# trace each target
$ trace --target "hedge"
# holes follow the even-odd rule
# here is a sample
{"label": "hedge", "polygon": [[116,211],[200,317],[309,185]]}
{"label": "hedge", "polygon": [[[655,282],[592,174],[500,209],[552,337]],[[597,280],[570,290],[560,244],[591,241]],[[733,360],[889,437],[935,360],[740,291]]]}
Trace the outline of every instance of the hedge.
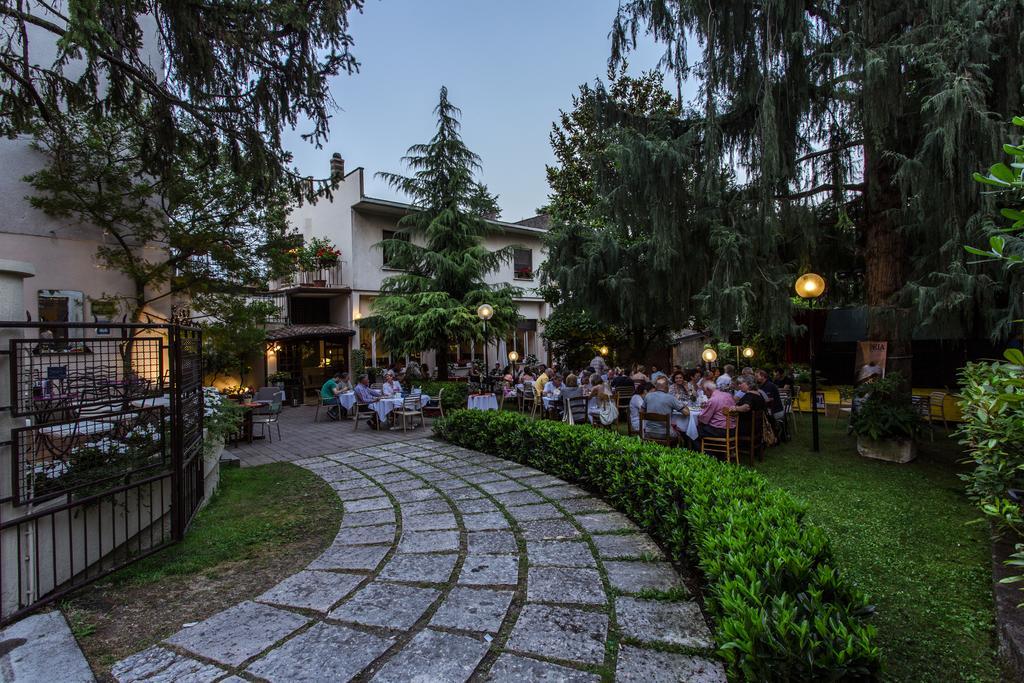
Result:
{"label": "hedge", "polygon": [[432,380],[428,381],[410,380],[406,382],[410,387],[415,386],[420,387],[422,391],[433,398],[438,396],[442,388],[444,388],[444,394],[442,398],[443,405],[445,412],[467,408],[468,383],[452,381],[438,381]]}
{"label": "hedge", "polygon": [[527,465],[587,488],[633,519],[678,560],[689,554],[704,577],[705,608],[714,621],[720,656],[726,661],[731,680],[870,680],[879,677],[881,655],[875,643],[875,627],[866,622],[874,609],[835,566],[825,533],[804,520],[805,508],[785,492],[772,486],[756,472],[688,451],[667,448],[591,427],[533,420],[517,413],[459,410],[434,423],[434,432],[447,441]]}

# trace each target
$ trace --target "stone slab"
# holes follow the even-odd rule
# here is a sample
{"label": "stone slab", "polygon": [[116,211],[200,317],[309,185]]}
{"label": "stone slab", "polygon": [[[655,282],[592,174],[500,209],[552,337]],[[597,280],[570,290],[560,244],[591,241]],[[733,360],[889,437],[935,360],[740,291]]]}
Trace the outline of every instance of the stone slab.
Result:
{"label": "stone slab", "polygon": [[476,473],[465,474],[458,468],[452,468],[453,472],[461,477],[465,481],[472,484],[481,485],[486,483],[490,483],[502,481],[507,481],[507,478],[500,474],[492,471],[477,467],[468,468],[466,469],[482,470]]}
{"label": "stone slab", "polygon": [[624,635],[645,643],[662,643],[693,648],[712,648],[714,643],[703,615],[695,602],[671,602],[623,597],[616,599],[616,612],[617,622]]}
{"label": "stone slab", "polygon": [[519,552],[515,536],[509,531],[479,531],[467,533],[468,545],[468,552],[474,554],[510,554]]}
{"label": "stone slab", "polygon": [[519,557],[512,555],[475,555],[471,554],[466,556],[458,581],[459,584],[468,585],[516,585],[518,581],[518,575]]}
{"label": "stone slab", "polygon": [[542,567],[531,567],[528,572],[528,592],[527,599],[531,602],[544,602],[595,605],[604,605],[608,601],[601,581],[601,577],[596,569],[584,568]]}
{"label": "stone slab", "polygon": [[76,683],[94,680],[92,672],[73,635],[62,613],[58,611],[33,615],[20,620],[0,631],[0,641],[4,643],[3,653],[0,657],[0,673],[5,679],[8,674],[15,681],[24,681],[32,683],[49,683],[53,680],[53,672],[60,671],[62,679]]}
{"label": "stone slab", "polygon": [[585,542],[578,540],[551,541],[541,540],[531,540],[526,542],[528,560],[531,566],[580,567],[596,567],[596,561],[589,547]]}
{"label": "stone slab", "polygon": [[[226,674],[225,670],[210,664],[198,661],[158,646],[152,646],[115,664],[111,671],[111,677],[120,683],[134,683],[144,681],[148,683],[211,683]],[[79,680],[77,679],[66,679],[62,676],[60,680]],[[56,680],[49,676],[46,680]]]}
{"label": "stone slab", "polygon": [[625,516],[620,513],[614,512],[608,513],[581,514],[576,516],[576,521],[586,530],[591,533],[604,533],[624,531],[637,531],[638,527],[630,520]]}
{"label": "stone slab", "polygon": [[553,505],[549,503],[544,503],[540,504],[533,504],[522,506],[508,507],[507,512],[518,522],[522,522],[547,519],[564,519],[564,514]]}
{"label": "stone slab", "polygon": [[341,527],[343,529],[348,528],[395,523],[395,514],[393,509],[383,509],[379,510],[347,513],[343,515]]}
{"label": "stone slab", "polygon": [[420,488],[392,492],[394,498],[401,503],[417,502],[441,498],[439,493],[434,489]]}
{"label": "stone slab", "polygon": [[575,498],[585,497],[589,495],[586,491],[578,487],[562,484],[564,485],[543,488],[539,489],[539,493],[545,497],[554,500],[565,500]]}
{"label": "stone slab", "polygon": [[444,513],[451,512],[451,507],[447,502],[442,499],[437,499],[419,502],[414,502],[403,504],[401,508],[403,514],[415,515],[413,514]]}
{"label": "stone slab", "polygon": [[374,510],[392,509],[392,504],[389,498],[385,497],[377,497],[375,498],[368,498],[346,502],[344,504],[344,510],[347,512],[362,512]]}
{"label": "stone slab", "polygon": [[489,513],[498,512],[498,507],[491,501],[484,498],[477,498],[479,499],[461,500],[456,502],[457,507],[463,515],[477,513]]}
{"label": "stone slab", "polygon": [[610,582],[613,588],[625,593],[634,593],[646,590],[664,591],[683,587],[683,583],[671,564],[664,562],[606,561],[604,565]]}
{"label": "stone slab", "polygon": [[595,498],[589,497],[577,498],[560,501],[560,505],[568,512],[573,514],[593,512],[612,512],[613,508],[605,502]]}
{"label": "stone slab", "polygon": [[463,523],[466,529],[470,531],[493,530],[508,529],[509,525],[505,517],[499,512],[486,512],[488,513],[470,514],[463,515]]}
{"label": "stone slab", "polygon": [[420,479],[410,478],[386,485],[387,490],[393,494],[394,494],[416,490],[430,490],[428,486]]}
{"label": "stone slab", "polygon": [[498,481],[482,484],[478,487],[483,491],[490,494],[499,494],[520,491],[524,491],[525,487],[518,483],[510,480],[505,479],[504,481]]}
{"label": "stone slab", "polygon": [[679,681],[686,681],[692,683],[727,683],[722,663],[700,657],[649,650],[623,645],[619,651],[615,680],[624,683],[634,682],[641,683],[675,683]]}
{"label": "stone slab", "polygon": [[598,675],[551,663],[509,654],[502,654],[496,661],[484,681],[499,683],[598,683],[602,680]]}
{"label": "stone slab", "polygon": [[294,613],[249,601],[245,601],[216,614],[191,628],[184,629],[168,638],[166,642],[219,663],[236,666],[265,650],[275,643],[308,623],[309,619]]}
{"label": "stone slab", "polygon": [[330,546],[322,555],[308,565],[307,569],[339,569],[371,571],[375,569],[391,548],[391,545],[351,545],[340,544]]}
{"label": "stone slab", "polygon": [[330,613],[329,618],[371,626],[403,630],[410,628],[423,614],[440,594],[438,590],[375,581],[362,588],[345,603]]}
{"label": "stone slab", "polygon": [[592,539],[598,551],[599,556],[603,559],[631,559],[664,560],[665,557],[658,545],[645,535],[634,534],[636,535],[594,535]]}
{"label": "stone slab", "polygon": [[541,520],[526,522],[519,524],[523,538],[528,541],[535,540],[557,540],[578,539],[581,534],[569,521],[562,519],[560,520]]}
{"label": "stone slab", "polygon": [[396,554],[385,566],[379,575],[383,579],[395,581],[439,583],[444,583],[448,581],[457,559],[458,554]]}
{"label": "stone slab", "polygon": [[458,527],[455,516],[449,512],[447,513],[432,513],[413,515],[403,515],[403,530],[416,531],[457,529]]}
{"label": "stone slab", "polygon": [[320,571],[301,571],[287,578],[257,598],[259,601],[280,605],[308,609],[324,613],[328,612],[330,608],[358,586],[366,577],[359,575]]}
{"label": "stone slab", "polygon": [[252,664],[246,671],[251,674],[272,681],[347,681],[354,677],[392,645],[392,640],[342,626],[327,624],[321,622]]}
{"label": "stone slab", "polygon": [[520,614],[507,644],[507,649],[550,658],[596,664],[602,663],[604,659],[609,620],[606,614],[584,611],[573,608],[526,604]]}
{"label": "stone slab", "polygon": [[507,506],[514,505],[525,505],[545,502],[545,499],[536,493],[530,491],[525,490],[506,493],[495,494],[494,498],[502,504]]}
{"label": "stone slab", "polygon": [[417,553],[450,552],[459,550],[459,531],[404,531],[398,547],[398,553]]}
{"label": "stone slab", "polygon": [[383,496],[383,492],[381,488],[376,486],[365,486],[361,487],[345,489],[341,490],[337,490],[339,497],[346,502],[369,498],[375,498]]}
{"label": "stone slab", "polygon": [[457,585],[450,592],[435,613],[430,623],[436,626],[477,632],[496,633],[499,629],[514,596],[514,592],[509,590],[498,590],[471,588]]}
{"label": "stone slab", "polygon": [[342,528],[334,540],[334,545],[364,545],[389,544],[393,543],[395,539],[396,528],[394,524],[349,528]]}
{"label": "stone slab", "polygon": [[407,683],[411,681],[429,681],[433,683],[462,683],[470,677],[489,647],[487,642],[475,638],[427,629],[418,634],[387,662],[384,666],[371,680],[380,683]]}

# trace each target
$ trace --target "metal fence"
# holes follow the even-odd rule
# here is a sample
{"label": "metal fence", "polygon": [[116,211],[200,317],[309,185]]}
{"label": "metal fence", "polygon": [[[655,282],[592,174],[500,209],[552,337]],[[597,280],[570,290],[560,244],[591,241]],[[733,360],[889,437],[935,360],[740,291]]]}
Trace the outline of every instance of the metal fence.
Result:
{"label": "metal fence", "polygon": [[203,405],[201,336],[198,329],[175,325],[0,322],[0,338],[8,341],[0,351],[0,370],[9,365],[7,376],[0,375],[0,623],[5,623],[181,539],[203,498]]}

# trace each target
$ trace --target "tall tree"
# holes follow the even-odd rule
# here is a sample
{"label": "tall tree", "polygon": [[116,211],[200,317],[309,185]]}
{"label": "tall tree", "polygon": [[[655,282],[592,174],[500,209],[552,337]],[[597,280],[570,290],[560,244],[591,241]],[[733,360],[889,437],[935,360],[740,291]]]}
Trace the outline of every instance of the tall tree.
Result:
{"label": "tall tree", "polygon": [[[301,3],[273,0],[266,2],[182,2],[175,0],[0,0],[0,134],[35,132],[39,126],[60,130],[67,116],[113,114],[148,132],[145,146],[140,149],[142,165],[149,174],[162,175],[179,159],[193,155],[205,163],[226,161],[234,172],[246,178],[254,191],[273,193],[283,178],[299,179],[289,171],[290,155],[281,145],[281,129],[304,122],[312,127],[306,137],[318,145],[326,138],[332,100],[329,88],[330,77],[359,68],[350,50],[349,13],[362,10],[363,0],[313,0]],[[309,183],[292,183],[313,197]]]}
{"label": "tall tree", "polygon": [[279,182],[275,193],[262,192],[263,201],[253,202],[253,180],[232,171],[224,148],[221,159],[205,161],[196,156],[175,157],[169,171],[156,177],[145,173],[143,154],[147,133],[135,127],[134,122],[110,115],[94,119],[86,117],[67,118],[61,130],[44,129],[36,145],[51,158],[51,165],[25,178],[38,192],[29,198],[33,205],[54,216],[70,218],[102,228],[106,242],[97,249],[98,265],[125,274],[134,289],[119,302],[132,321],[138,321],[147,307],[158,301],[211,293],[228,294],[263,285],[269,278],[285,273],[291,266],[287,251],[297,238],[289,233],[286,217],[290,197],[284,182]]}
{"label": "tall tree", "polygon": [[[622,4],[613,29],[612,61],[623,58],[644,32],[666,45],[665,61],[680,79],[694,75],[700,84],[697,109],[679,122],[697,138],[704,167],[703,196],[724,198],[728,167],[739,166],[747,220],[761,226],[750,249],[738,252],[737,266],[749,274],[789,229],[805,235],[800,265],[817,269],[820,249],[828,244],[822,228],[853,230],[859,240],[870,337],[890,342],[889,369],[909,370],[911,330],[923,324],[953,335],[987,326],[1005,332],[1005,322],[1020,314],[1021,301],[994,286],[988,271],[967,263],[960,245],[980,237],[979,202],[969,176],[998,146],[1007,113],[1019,110],[1024,76],[1024,62],[1021,58],[1022,9],[1016,0],[911,0],[907,2],[814,0],[804,3],[728,0],[710,5],[694,0],[631,0]],[[653,229],[670,250],[683,246],[687,234],[676,219],[662,220],[655,214]],[[789,296],[789,281],[779,278],[746,305],[764,307]],[[664,177],[667,171],[646,161],[630,171],[646,178]],[[637,139],[626,148],[637,158],[653,150],[650,139]],[[702,57],[694,66],[687,62],[688,45],[696,40]]]}
{"label": "tall tree", "polygon": [[[521,292],[507,285],[489,285],[484,279],[513,257],[513,246],[491,252],[483,243],[485,237],[498,231],[485,217],[497,213],[496,199],[474,176],[480,168],[480,158],[466,147],[459,133],[459,109],[449,102],[447,89],[442,86],[436,110],[437,130],[430,142],[411,146],[402,161],[414,172],[409,176],[390,173],[377,174],[412,200],[415,210],[401,219],[397,236],[376,245],[388,251],[389,263],[405,272],[385,279],[379,297],[374,300],[372,314],[362,322],[376,330],[388,348],[400,354],[417,353],[422,350],[435,350],[438,378],[448,378],[448,344],[501,338],[513,329],[520,316],[513,298]],[[477,316],[477,306],[487,303],[494,308],[494,316],[485,327]]]}

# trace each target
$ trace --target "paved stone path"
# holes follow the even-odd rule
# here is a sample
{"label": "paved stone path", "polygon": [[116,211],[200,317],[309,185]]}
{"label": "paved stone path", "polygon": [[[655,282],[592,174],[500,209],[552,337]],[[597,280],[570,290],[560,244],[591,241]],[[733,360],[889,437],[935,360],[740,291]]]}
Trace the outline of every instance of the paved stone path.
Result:
{"label": "paved stone path", "polygon": [[721,665],[707,656],[713,645],[703,616],[656,545],[623,516],[584,491],[531,468],[425,438],[297,461],[328,481],[345,503],[342,524],[334,544],[309,566],[253,600],[233,606],[112,667],[119,681],[359,680],[364,681],[602,681],[725,681]]}

